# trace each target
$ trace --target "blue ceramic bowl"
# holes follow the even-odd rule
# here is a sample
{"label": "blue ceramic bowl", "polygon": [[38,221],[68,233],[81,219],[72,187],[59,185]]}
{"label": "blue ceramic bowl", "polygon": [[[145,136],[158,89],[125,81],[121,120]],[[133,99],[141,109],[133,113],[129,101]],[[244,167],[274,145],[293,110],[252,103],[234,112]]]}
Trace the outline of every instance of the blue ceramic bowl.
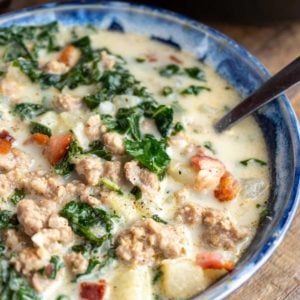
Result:
{"label": "blue ceramic bowl", "polygon": [[[92,24],[99,27],[115,31],[139,33],[169,44],[174,47],[188,51],[195,55],[198,59],[211,66],[238,90],[242,96],[246,96],[262,84],[269,76],[267,70],[251,55],[232,40],[213,29],[195,21],[174,13],[156,8],[115,2],[102,2],[81,1],[65,3],[53,3],[0,16],[0,26],[35,24],[45,23],[56,20],[66,25]],[[261,224],[257,234],[252,243],[240,260],[235,270],[193,299],[219,299],[223,298],[236,289],[250,277],[266,262],[283,238],[295,214],[299,198],[298,192],[300,171],[299,157],[299,128],[296,117],[286,97],[282,96],[277,100],[260,109],[256,114],[256,118],[264,133],[268,147],[271,160],[272,190],[268,205],[269,211],[269,217]]]}

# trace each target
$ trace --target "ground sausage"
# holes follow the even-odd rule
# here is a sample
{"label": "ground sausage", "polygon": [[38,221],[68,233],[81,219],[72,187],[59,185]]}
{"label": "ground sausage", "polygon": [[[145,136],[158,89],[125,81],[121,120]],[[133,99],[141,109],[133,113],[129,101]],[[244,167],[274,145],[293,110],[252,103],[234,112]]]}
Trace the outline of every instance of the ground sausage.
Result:
{"label": "ground sausage", "polygon": [[69,253],[64,256],[64,260],[66,263],[66,264],[73,274],[75,274],[84,273],[86,270],[88,266],[88,260],[80,253],[70,252],[72,253]]}
{"label": "ground sausage", "polygon": [[82,104],[81,98],[79,97],[72,96],[68,94],[59,94],[54,102],[54,107],[61,111],[70,111],[75,110],[80,108]]}
{"label": "ground sausage", "polygon": [[222,212],[215,209],[209,208],[204,208],[202,214],[202,223],[204,227],[204,231],[202,236],[203,240],[209,244],[210,246],[227,249],[231,249],[234,248],[235,244],[239,242],[245,238],[248,234],[247,230],[242,228],[238,228],[227,215]]}
{"label": "ground sausage", "polygon": [[108,150],[114,154],[118,155],[122,155],[126,152],[125,151],[124,139],[122,135],[116,132],[107,132],[102,135],[102,140],[105,146]]}
{"label": "ground sausage", "polygon": [[131,161],[124,164],[125,176],[126,178],[132,185],[137,186],[141,189],[142,192],[147,194],[148,196],[153,197],[158,193],[159,187],[159,180],[156,174],[153,173],[146,169],[139,166],[137,161]]}
{"label": "ground sausage", "polygon": [[124,261],[131,264],[152,264],[157,260],[180,257],[185,254],[184,241],[183,235],[175,227],[157,222],[151,219],[147,219],[142,221],[139,221],[131,227],[120,234],[117,241],[118,246],[116,250],[117,256]]}

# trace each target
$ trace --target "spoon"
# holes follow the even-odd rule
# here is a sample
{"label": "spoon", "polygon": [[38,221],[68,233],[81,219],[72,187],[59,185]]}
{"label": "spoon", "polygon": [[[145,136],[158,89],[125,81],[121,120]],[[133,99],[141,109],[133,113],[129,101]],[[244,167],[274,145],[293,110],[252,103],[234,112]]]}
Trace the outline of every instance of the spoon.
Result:
{"label": "spoon", "polygon": [[264,105],[276,98],[286,90],[292,86],[300,81],[300,56],[293,61],[264,83],[261,87],[239,104],[230,111],[217,122],[214,126],[215,130],[220,133],[232,126],[238,121],[243,119]]}

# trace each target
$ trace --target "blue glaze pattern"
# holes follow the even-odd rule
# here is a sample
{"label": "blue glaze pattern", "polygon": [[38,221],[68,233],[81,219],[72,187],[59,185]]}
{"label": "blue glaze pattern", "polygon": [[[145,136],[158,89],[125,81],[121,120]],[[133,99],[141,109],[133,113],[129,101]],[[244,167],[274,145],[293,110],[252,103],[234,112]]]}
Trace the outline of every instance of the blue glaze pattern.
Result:
{"label": "blue glaze pattern", "polygon": [[[269,73],[254,57],[229,38],[209,27],[180,15],[153,7],[115,2],[78,1],[65,3],[52,3],[0,16],[0,26],[39,24],[46,23],[56,20],[65,25],[81,25],[90,24],[105,29],[136,33],[145,35],[161,41],[170,43],[178,49],[183,49],[192,53],[200,60],[213,67],[221,76],[227,80],[245,97],[258,87],[269,77]],[[269,218],[265,219],[253,242],[241,259],[234,271],[193,299],[222,299],[236,289],[258,270],[268,259],[283,238],[295,214],[299,200],[300,156],[299,126],[295,115],[286,97],[282,96],[279,100],[271,103],[259,110],[255,117],[264,133],[271,159],[271,169],[273,185],[269,203]]]}

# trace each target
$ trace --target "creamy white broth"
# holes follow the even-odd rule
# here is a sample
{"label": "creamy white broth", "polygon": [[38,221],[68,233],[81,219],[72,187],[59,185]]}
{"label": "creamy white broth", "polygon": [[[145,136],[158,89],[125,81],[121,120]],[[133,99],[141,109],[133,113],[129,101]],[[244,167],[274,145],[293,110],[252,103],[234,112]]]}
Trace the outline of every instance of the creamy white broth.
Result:
{"label": "creamy white broth", "polygon": [[[262,133],[253,118],[249,117],[221,135],[214,131],[213,124],[241,99],[238,92],[208,66],[200,62],[190,54],[138,35],[104,31],[82,27],[74,28],[59,27],[57,43],[61,48],[84,36],[89,36],[93,49],[107,48],[111,53],[108,62],[113,61],[114,66],[105,66],[102,55],[98,62],[99,73],[115,69],[120,55],[127,64],[121,65],[141,83],[137,86],[145,87],[159,105],[173,108],[173,127],[178,121],[185,129],[172,136],[170,128],[167,139],[169,147],[165,150],[171,161],[162,180],[158,180],[140,160],[139,167],[147,179],[145,189],[152,189],[149,193],[142,191],[142,199],[136,199],[130,192],[133,186],[131,179],[123,169],[120,182],[109,188],[88,183],[88,174],[79,172],[80,159],[92,157],[104,165],[106,160],[91,154],[79,155],[73,171],[66,176],[57,175],[45,156],[45,150],[50,144],[39,145],[33,141],[29,128],[30,121],[41,123],[51,129],[52,137],[72,132],[72,138],[84,151],[88,151],[92,139],[84,132],[90,118],[96,115],[110,115],[115,119],[119,109],[137,106],[146,100],[142,97],[123,94],[103,100],[92,110],[87,107],[82,99],[97,92],[101,84],[79,84],[77,88],[64,87],[60,90],[52,86],[42,88],[40,82],[35,83],[12,62],[6,62],[7,70],[1,80],[1,109],[0,130],[6,130],[16,139],[11,146],[28,154],[33,162],[22,176],[34,179],[47,175],[35,175],[33,171],[43,170],[51,177],[59,178],[62,189],[78,180],[74,185],[84,184],[86,189],[91,187],[98,201],[95,206],[88,200],[79,200],[82,194],[78,194],[76,199],[68,199],[67,195],[62,196],[47,183],[47,188],[52,194],[48,196],[37,190],[28,190],[29,182],[12,180],[13,187],[25,190],[25,198],[16,206],[12,205],[7,195],[2,195],[1,209],[16,212],[20,225],[15,229],[28,239],[23,248],[10,250],[4,230],[1,237],[6,247],[5,254],[15,268],[36,288],[33,277],[38,276],[47,283],[47,288],[42,288],[39,294],[42,299],[55,299],[62,294],[80,300],[81,284],[105,280],[106,289],[102,299],[185,299],[204,289],[226,273],[225,266],[216,270],[199,265],[197,255],[204,253],[217,253],[223,261],[235,264],[254,236],[269,195],[270,179],[267,149]],[[58,250],[36,245],[42,241],[35,242],[34,235],[40,232],[46,233],[53,228],[48,223],[51,215],[47,216],[42,227],[28,235],[27,224],[19,204],[26,199],[33,199],[38,205],[43,198],[56,203],[56,215],[71,201],[75,200],[117,215],[119,219],[113,219],[110,243],[106,242],[100,247],[95,246],[93,251],[82,255],[86,265],[92,257],[103,262],[108,249],[113,246],[117,254],[107,265],[100,269],[96,266],[89,274],[82,276],[75,282],[76,275],[86,272],[72,272],[72,267],[78,260],[73,261],[70,268],[65,257],[74,245],[89,243],[86,239],[72,229],[73,240],[65,244],[63,240],[55,240]],[[158,237],[160,233],[155,233],[153,239],[164,240],[170,230],[170,235],[176,232],[176,238],[182,238],[183,253],[180,249],[166,249],[160,243],[153,247],[154,255],[150,260],[127,259],[121,248],[122,236],[136,226],[143,229],[146,221],[157,215],[161,218],[157,220],[162,232],[167,232],[165,237]],[[213,245],[213,240],[208,241],[205,237],[210,235],[204,222],[205,209],[211,209],[228,217],[238,229],[245,228],[248,234],[235,240],[225,228],[221,239],[228,239],[233,247]],[[58,272],[55,279],[50,279],[45,275],[36,275],[43,267],[25,273],[26,263],[21,267],[10,257],[13,252],[17,258],[26,247],[33,251],[42,249],[47,252],[44,267],[48,265],[51,257],[58,256],[66,264]],[[207,158],[212,159],[223,169],[214,188],[196,189],[194,181],[201,169],[194,171],[190,161],[197,155],[202,160]],[[22,119],[13,111],[17,105],[26,102],[41,104],[50,110],[31,119]],[[223,201],[217,199],[215,192],[226,172],[240,190],[230,199]],[[149,134],[161,141],[162,137],[152,117],[140,116],[139,124],[142,135]],[[44,70],[46,63],[57,61],[62,50],[51,52],[43,49],[38,52],[38,63],[40,70]],[[187,204],[199,208],[199,220],[189,224],[178,211]],[[67,109],[53,104],[62,93],[80,101],[80,106]],[[203,71],[205,80],[193,79],[186,74],[184,68],[196,68]],[[178,66],[179,72],[169,77],[161,76],[161,69],[171,64]],[[183,95],[182,91],[192,85],[206,87],[196,95]],[[121,155],[112,153],[114,161],[121,161],[121,166],[135,158],[125,153]],[[105,230],[99,222],[94,229],[97,236],[105,235]],[[13,170],[6,170],[0,165],[4,177],[19,167],[20,161]],[[164,87],[172,87],[172,92],[167,96],[161,95]],[[177,137],[186,145],[182,147],[172,144]],[[188,283],[181,279],[180,270],[185,270]],[[160,188],[153,191],[151,177]],[[108,150],[102,133],[99,138]],[[252,158],[244,166],[241,162]],[[129,137],[121,134],[123,141]],[[105,172],[98,179],[108,176]],[[181,191],[186,197],[177,196]],[[160,275],[153,283],[158,271]],[[76,64],[68,67],[69,72]],[[196,150],[195,146],[200,146],[201,150]],[[144,176],[137,172],[136,177]],[[104,193],[109,193],[107,200]],[[195,148],[189,152],[188,147]],[[72,225],[69,219],[68,228]]]}

